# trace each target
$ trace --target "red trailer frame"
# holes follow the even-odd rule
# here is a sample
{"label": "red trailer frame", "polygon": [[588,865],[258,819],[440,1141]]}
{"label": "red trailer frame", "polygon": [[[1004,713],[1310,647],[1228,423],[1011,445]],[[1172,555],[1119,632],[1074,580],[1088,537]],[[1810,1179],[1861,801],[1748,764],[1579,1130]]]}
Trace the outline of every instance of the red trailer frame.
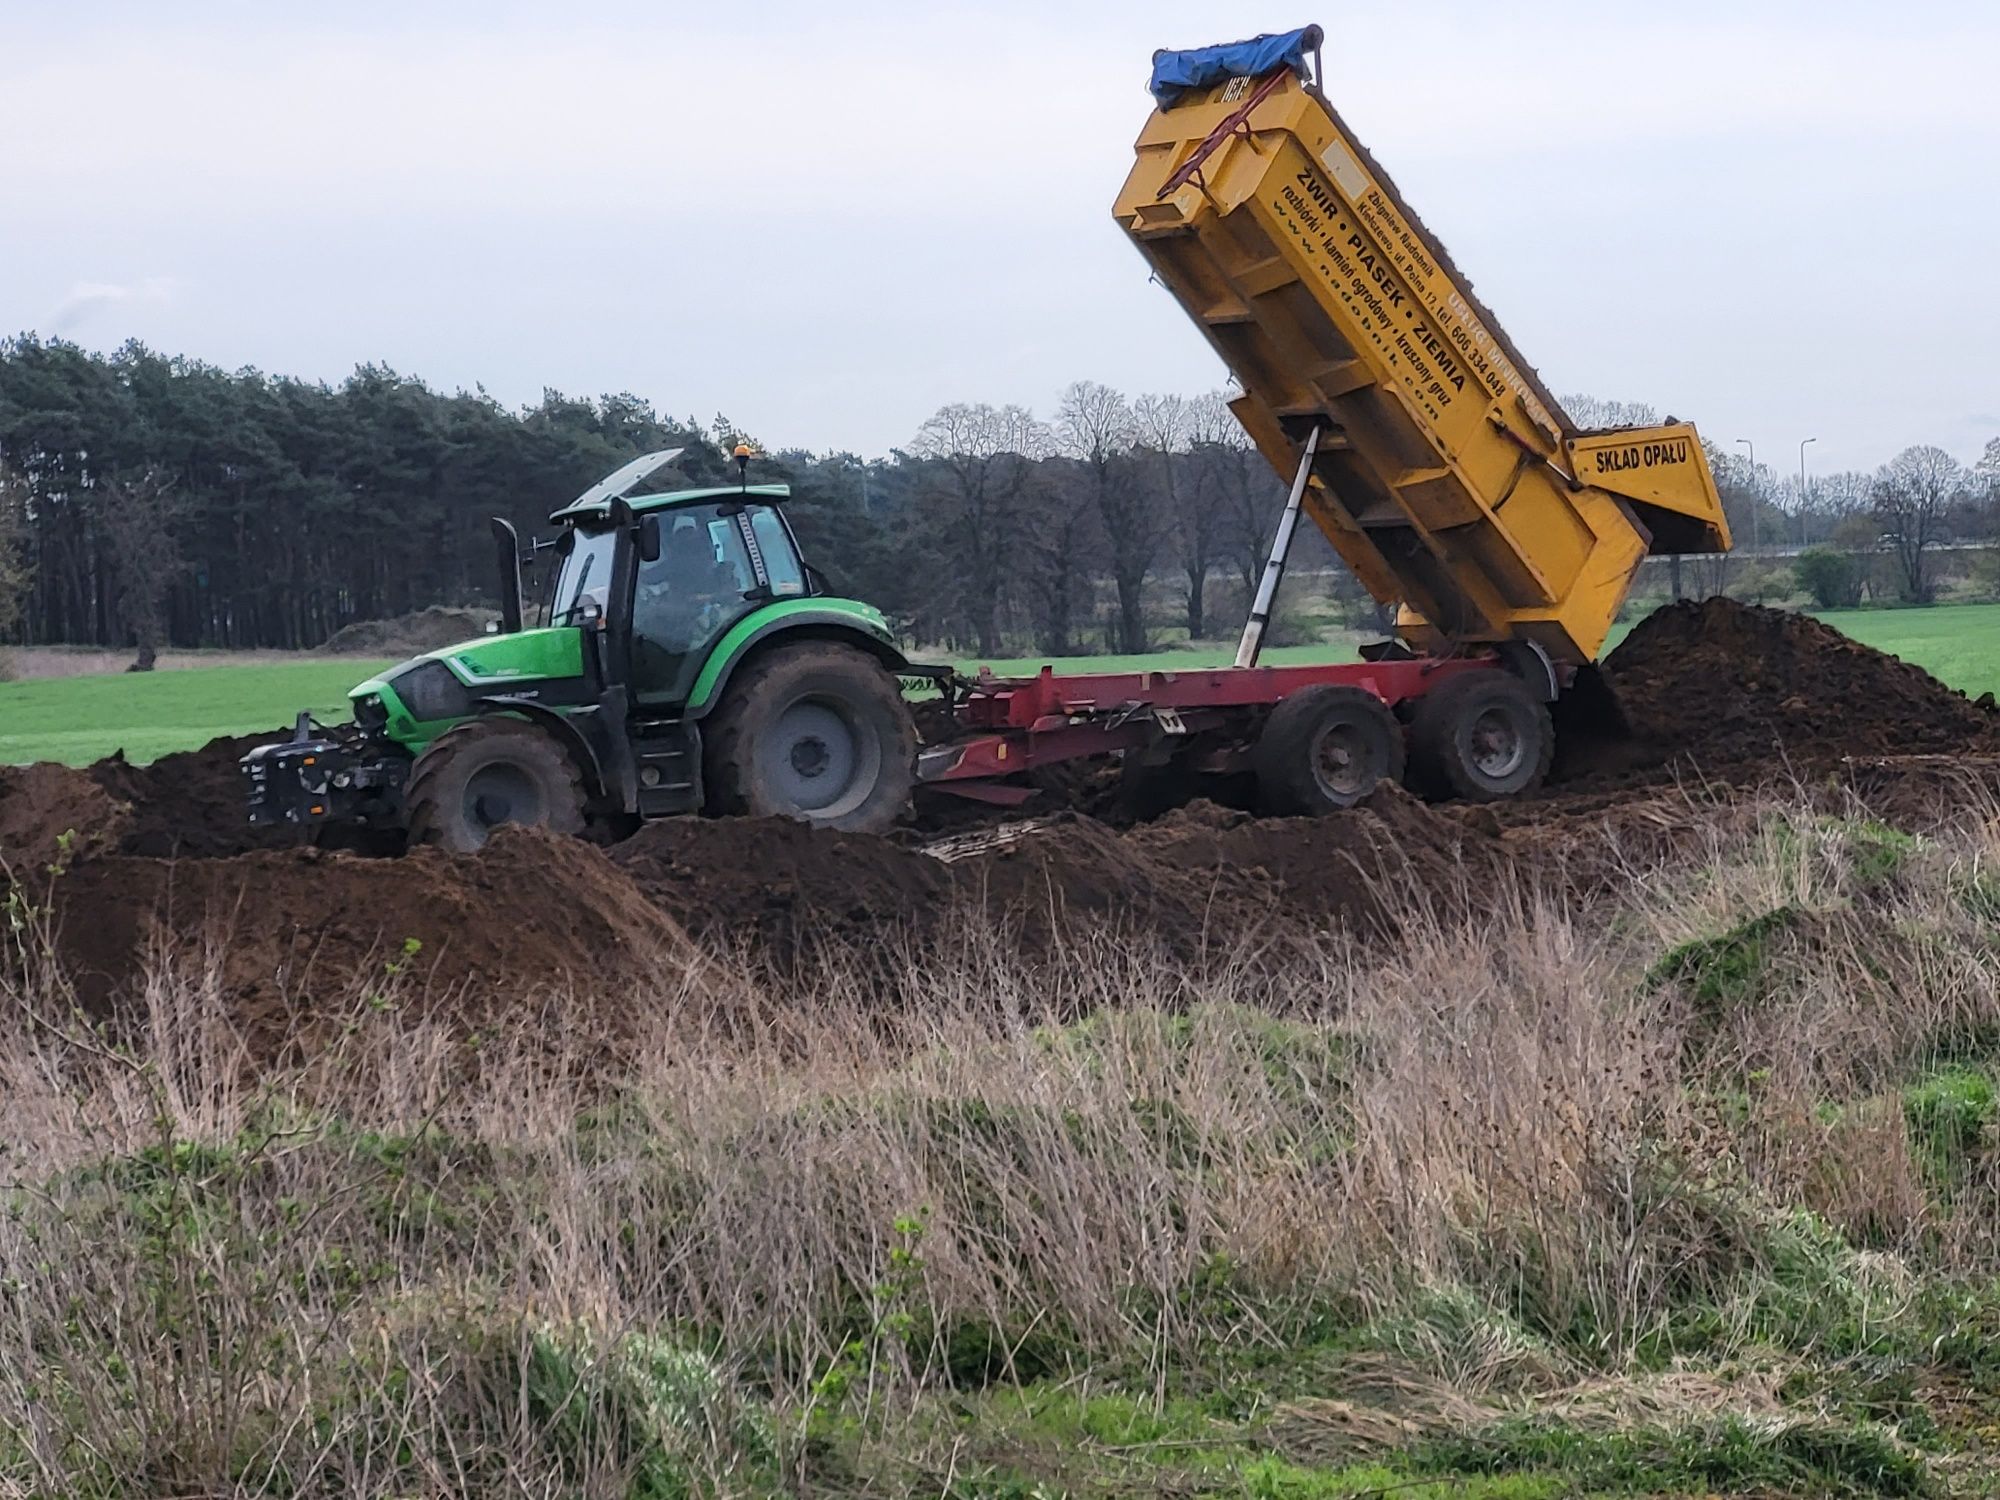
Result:
{"label": "red trailer frame", "polygon": [[[1058,674],[1049,666],[1030,678],[1001,678],[984,669],[974,678],[959,679],[953,716],[973,734],[961,741],[924,750],[918,760],[918,782],[975,800],[1012,805],[1032,795],[1032,789],[1003,779],[1060,762],[1149,747],[1165,739],[1228,729],[1246,743],[1264,711],[1300,689],[1321,684],[1362,688],[1393,709],[1461,673],[1506,670],[1496,654],[1444,658],[1392,658],[1375,661],[1287,666],[1224,667],[1176,671]],[[1231,747],[1225,746],[1214,764],[1195,768],[1221,770]]]}

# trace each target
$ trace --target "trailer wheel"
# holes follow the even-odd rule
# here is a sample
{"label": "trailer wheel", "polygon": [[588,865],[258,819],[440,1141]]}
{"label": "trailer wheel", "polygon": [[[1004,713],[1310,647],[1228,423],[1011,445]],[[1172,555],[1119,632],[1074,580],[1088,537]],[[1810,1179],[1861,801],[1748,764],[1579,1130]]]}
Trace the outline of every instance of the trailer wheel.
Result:
{"label": "trailer wheel", "polygon": [[1314,815],[1354,805],[1372,793],[1381,781],[1401,779],[1405,758],[1403,731],[1386,705],[1374,694],[1356,687],[1321,684],[1305,687],[1278,702],[1268,718],[1251,756],[1261,804],[1267,812],[1285,815]]}
{"label": "trailer wheel", "polygon": [[1420,791],[1483,803],[1517,795],[1539,785],[1549,770],[1555,748],[1550,710],[1520,678],[1498,669],[1461,673],[1419,699],[1411,715],[1411,764]]}
{"label": "trailer wheel", "polygon": [[429,844],[460,853],[479,850],[495,828],[507,824],[537,825],[558,833],[577,834],[583,830],[585,797],[579,768],[569,754],[544,730],[519,718],[476,718],[453,727],[430,744],[414,762],[404,796],[409,845]]}
{"label": "trailer wheel", "polygon": [[895,824],[909,808],[915,781],[915,723],[896,680],[874,657],[852,647],[818,640],[772,649],[737,674],[707,732],[708,806],[723,813],[789,817],[846,831],[881,832]]}

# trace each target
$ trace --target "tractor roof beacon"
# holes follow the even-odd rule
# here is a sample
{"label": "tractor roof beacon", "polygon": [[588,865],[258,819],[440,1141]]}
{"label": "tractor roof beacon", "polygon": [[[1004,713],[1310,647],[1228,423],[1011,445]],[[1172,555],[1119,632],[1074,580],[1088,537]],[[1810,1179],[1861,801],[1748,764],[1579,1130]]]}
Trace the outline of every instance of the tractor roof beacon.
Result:
{"label": "tractor roof beacon", "polygon": [[500,632],[418,656],[353,688],[354,724],[322,728],[303,715],[291,741],[255,749],[243,760],[252,823],[357,826],[457,850],[477,849],[497,825],[528,822],[570,832],[702,809],[793,816],[845,830],[880,831],[904,813],[915,781],[915,730],[897,678],[912,671],[879,609],[831,594],[803,558],[782,509],[788,486],[747,483],[748,449],[737,449],[738,484],[633,495],[644,478],[680,455],[677,449],[638,458],[552,514],[558,536],[530,549],[551,559],[532,617],[522,597],[522,549],[511,525],[493,521],[503,618]]}

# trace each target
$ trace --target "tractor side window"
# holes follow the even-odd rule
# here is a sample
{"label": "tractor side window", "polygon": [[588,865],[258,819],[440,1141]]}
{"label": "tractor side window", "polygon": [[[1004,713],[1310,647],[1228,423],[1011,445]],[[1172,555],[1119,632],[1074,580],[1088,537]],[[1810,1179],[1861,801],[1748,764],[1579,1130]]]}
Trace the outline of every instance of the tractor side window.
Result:
{"label": "tractor side window", "polygon": [[634,598],[634,685],[641,697],[672,700],[684,696],[709,646],[749,607],[744,595],[756,587],[755,575],[734,518],[719,515],[713,505],[661,511],[662,546],[658,560],[640,565]]}
{"label": "tractor side window", "polygon": [[803,571],[793,539],[786,524],[776,509],[759,505],[749,512],[754,534],[763,556],[773,596],[781,598],[801,596],[807,592]]}

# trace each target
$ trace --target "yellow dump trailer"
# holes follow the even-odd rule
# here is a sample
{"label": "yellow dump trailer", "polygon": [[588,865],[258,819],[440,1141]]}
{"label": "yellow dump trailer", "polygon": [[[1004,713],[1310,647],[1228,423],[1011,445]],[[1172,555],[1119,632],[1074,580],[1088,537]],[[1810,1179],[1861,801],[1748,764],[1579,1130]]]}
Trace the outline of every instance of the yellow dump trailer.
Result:
{"label": "yellow dump trailer", "polygon": [[1148,119],[1114,213],[1163,283],[1201,327],[1244,391],[1232,406],[1251,437],[1281,475],[1292,478],[1309,433],[1320,434],[1302,506],[1376,598],[1400,606],[1399,631],[1412,647],[1432,654],[1475,643],[1534,642],[1558,663],[1581,664],[1595,659],[1644,556],[1727,551],[1730,535],[1703,448],[1691,424],[1580,432],[1295,58],[1259,75],[1200,75]]}

